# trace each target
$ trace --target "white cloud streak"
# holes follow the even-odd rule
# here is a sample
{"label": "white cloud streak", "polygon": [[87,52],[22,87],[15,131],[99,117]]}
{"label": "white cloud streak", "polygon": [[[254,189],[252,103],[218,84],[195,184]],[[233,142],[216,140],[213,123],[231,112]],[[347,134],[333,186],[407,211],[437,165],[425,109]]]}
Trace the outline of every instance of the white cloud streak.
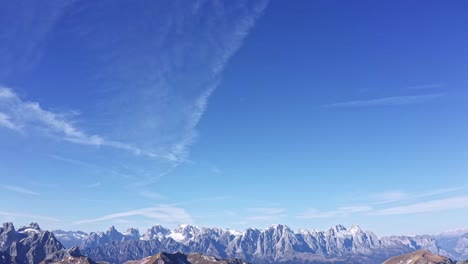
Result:
{"label": "white cloud streak", "polygon": [[[451,188],[444,188],[413,195],[404,192],[396,191],[378,193],[370,196],[378,200],[371,205],[361,205],[344,207],[340,207],[335,210],[323,211],[312,209],[308,210],[302,214],[297,216],[297,218],[302,219],[331,218],[345,217],[356,214],[377,215],[394,215],[413,214],[429,212],[435,212],[456,209],[468,208],[468,196],[452,196],[456,192],[466,189],[466,187],[455,187]],[[447,194],[452,194],[451,197],[436,199],[432,198],[427,201],[427,197],[433,197]],[[407,204],[398,206],[389,205],[396,202]],[[426,198],[426,201],[414,202],[422,198]]]}
{"label": "white cloud streak", "polygon": [[34,221],[37,220],[41,220],[55,222],[59,221],[59,219],[45,216],[37,215],[24,214],[22,213],[12,212],[0,211],[0,216],[3,216],[8,218],[12,220],[19,218],[23,219],[26,218],[30,219]]}
{"label": "white cloud streak", "polygon": [[206,110],[208,100],[211,95],[218,84],[216,83],[199,96],[196,101],[193,108],[192,114],[191,114],[185,127],[185,134],[180,141],[173,145],[170,150],[166,157],[170,160],[176,163],[180,163],[186,160],[188,156],[188,147],[192,145],[195,141],[197,136],[196,127],[200,120]]}
{"label": "white cloud streak", "polygon": [[17,127],[13,122],[12,124],[11,119],[7,114],[0,112],[0,126],[2,126],[9,129],[19,131],[19,127]]}
{"label": "white cloud streak", "polygon": [[458,197],[453,197],[442,199],[433,200],[425,202],[416,203],[408,205],[392,207],[384,209],[378,210],[374,213],[377,215],[400,215],[413,214],[424,213],[437,212],[458,209],[463,209],[468,208],[468,196],[462,196]]}
{"label": "white cloud streak", "polygon": [[344,217],[348,216],[352,214],[362,213],[366,213],[371,211],[374,209],[370,206],[364,205],[358,205],[354,206],[350,206],[337,208],[336,210],[328,211],[320,211],[315,209],[311,209],[300,215],[296,218],[305,219],[328,218],[335,217]]}
{"label": "white cloud streak", "polygon": [[400,202],[405,201],[416,200],[422,198],[451,193],[465,189],[467,187],[453,187],[449,188],[443,188],[430,191],[417,194],[412,194],[400,191],[389,191],[378,193],[371,195],[371,199],[377,200],[372,204],[386,204]]}
{"label": "white cloud streak", "polygon": [[212,69],[212,82],[196,100],[193,106],[193,109],[189,117],[184,130],[185,131],[184,135],[180,141],[173,145],[166,157],[171,160],[177,163],[180,163],[186,160],[188,156],[188,148],[195,142],[197,135],[196,127],[201,119],[201,118],[206,110],[209,98],[212,94],[219,84],[219,79],[218,75],[222,72],[225,66],[229,60],[242,45],[245,38],[250,30],[254,25],[257,18],[261,14],[268,4],[268,1],[260,1],[264,3],[258,5],[255,15],[247,16],[238,24],[232,35],[233,37],[230,43],[217,58]]}
{"label": "white cloud streak", "polygon": [[0,126],[16,131],[27,132],[41,132],[46,135],[52,136],[70,142],[78,144],[109,147],[130,152],[134,154],[148,156],[154,158],[162,158],[162,156],[152,152],[143,150],[129,144],[104,139],[101,135],[89,134],[74,125],[73,122],[67,119],[65,114],[58,113],[46,110],[37,102],[27,101],[21,99],[12,89],[0,86],[0,113]]}
{"label": "white cloud streak", "polygon": [[261,207],[257,208],[250,208],[247,210],[255,215],[248,216],[246,219],[252,221],[264,221],[273,220],[282,217],[286,216],[285,211],[286,213],[286,210],[282,208],[278,208]]}
{"label": "white cloud streak", "polygon": [[438,93],[434,94],[415,95],[407,96],[397,96],[380,98],[365,100],[359,100],[343,102],[333,103],[325,106],[330,107],[361,107],[382,106],[401,105],[405,105],[418,104],[428,102],[440,98],[446,95],[443,93]]}
{"label": "white cloud streak", "polygon": [[97,181],[99,182],[97,182],[90,184],[86,185],[86,188],[96,188],[101,186],[102,185],[101,182]]}
{"label": "white cloud streak", "polygon": [[159,207],[154,207],[138,209],[129,211],[116,213],[107,215],[101,217],[90,219],[86,219],[73,222],[74,225],[90,224],[100,222],[123,218],[126,217],[134,217],[136,216],[149,218],[154,219],[160,222],[167,223],[184,223],[188,224],[193,223],[193,219],[189,213],[185,209],[177,207],[167,206],[157,206]]}
{"label": "white cloud streak", "polygon": [[408,89],[422,90],[427,89],[431,89],[440,88],[444,85],[440,83],[434,83],[432,84],[427,84],[412,86],[408,87]]}
{"label": "white cloud streak", "polygon": [[39,196],[40,194],[40,193],[24,188],[19,186],[5,185],[0,185],[0,188],[10,191],[15,192],[19,194],[28,195]]}
{"label": "white cloud streak", "polygon": [[165,196],[158,193],[146,190],[141,190],[143,191],[138,192],[138,196],[139,194],[140,196],[154,200],[162,200],[167,198]]}

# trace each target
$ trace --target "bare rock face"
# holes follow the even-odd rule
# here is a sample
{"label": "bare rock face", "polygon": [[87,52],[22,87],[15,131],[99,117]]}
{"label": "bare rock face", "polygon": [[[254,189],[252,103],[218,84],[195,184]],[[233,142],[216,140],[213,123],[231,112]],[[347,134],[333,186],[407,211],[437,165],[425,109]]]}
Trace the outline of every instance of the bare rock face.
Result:
{"label": "bare rock face", "polygon": [[78,247],[72,247],[68,252],[62,259],[54,260],[45,260],[40,263],[41,264],[101,264],[99,263],[105,264],[102,262],[96,262],[89,258],[85,256],[81,255],[81,253]]}
{"label": "bare rock face", "polygon": [[454,262],[450,259],[446,257],[440,256],[432,253],[426,250],[419,250],[412,253],[399,256],[393,257],[383,263],[386,264],[409,264],[407,263],[416,264],[454,264],[457,262]]}
{"label": "bare rock face", "polygon": [[8,264],[12,263],[11,256],[6,252],[0,252],[0,264]]}
{"label": "bare rock face", "polygon": [[186,255],[179,252],[171,254],[169,253],[159,253],[155,255],[139,260],[131,261],[126,262],[125,264],[247,264],[249,263],[238,259],[218,259],[214,257],[198,254],[190,254]]}
{"label": "bare rock face", "polygon": [[[150,229],[139,239],[135,237],[120,241],[109,239],[111,232],[98,234],[93,232],[82,246],[82,252],[93,259],[105,261],[112,263],[122,263],[129,260],[143,258],[161,252],[182,252],[187,253],[198,252],[202,254],[214,256],[220,259],[233,258],[242,259],[256,263],[351,263],[370,264],[381,263],[390,257],[407,253],[426,248],[438,254],[445,252],[438,247],[435,240],[428,236],[412,237],[396,236],[379,239],[376,235],[369,231],[365,231],[355,224],[348,229],[344,226],[338,225],[324,231],[302,230],[296,232],[284,225],[274,225],[264,230],[250,228],[241,233],[235,231],[216,228],[200,228],[188,225],[182,225],[173,230],[166,229],[161,226],[155,226]],[[128,236],[131,232],[123,234]]]}
{"label": "bare rock face", "polygon": [[51,232],[41,230],[37,223],[31,223],[31,226],[22,227],[17,230],[14,227],[12,223],[5,223],[0,230],[0,251],[2,254],[0,257],[0,263],[36,264],[54,255],[59,256],[65,252],[64,248]]}

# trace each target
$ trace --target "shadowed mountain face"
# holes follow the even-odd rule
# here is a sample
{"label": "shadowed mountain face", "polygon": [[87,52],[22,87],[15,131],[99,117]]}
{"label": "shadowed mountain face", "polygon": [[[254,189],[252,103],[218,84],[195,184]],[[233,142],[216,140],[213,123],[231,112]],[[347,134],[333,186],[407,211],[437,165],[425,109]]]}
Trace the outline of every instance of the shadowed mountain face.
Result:
{"label": "shadowed mountain face", "polygon": [[161,253],[139,260],[129,261],[124,264],[247,264],[249,263],[238,259],[218,259],[211,256],[207,256],[199,254],[190,254],[186,255],[178,252],[173,254],[167,253]]}
{"label": "shadowed mountain face", "polygon": [[54,234],[48,231],[42,231],[37,223],[33,223],[29,226],[20,228],[16,230],[12,223],[4,223],[2,227],[0,227],[0,263],[14,263],[21,264],[26,263],[31,264],[35,264],[39,263],[45,259],[48,258],[60,257],[66,255],[66,251],[62,245],[54,236]]}
{"label": "shadowed mountain face", "polygon": [[42,261],[40,264],[101,264],[106,264],[102,262],[96,262],[91,259],[87,257],[82,255],[78,247],[72,247],[68,252],[64,257],[64,258],[56,260],[51,259]]}

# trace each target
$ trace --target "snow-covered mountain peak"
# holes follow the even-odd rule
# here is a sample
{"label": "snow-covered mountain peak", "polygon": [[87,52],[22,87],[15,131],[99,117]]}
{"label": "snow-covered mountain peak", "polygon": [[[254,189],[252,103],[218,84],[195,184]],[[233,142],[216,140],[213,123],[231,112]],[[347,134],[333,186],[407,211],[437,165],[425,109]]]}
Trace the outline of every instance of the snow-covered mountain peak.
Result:
{"label": "snow-covered mountain peak", "polygon": [[40,227],[36,222],[32,222],[29,226],[20,227],[17,231],[19,233],[34,233],[38,234],[42,231]]}
{"label": "snow-covered mountain peak", "polygon": [[153,239],[161,241],[162,239],[171,233],[171,230],[160,225],[155,225],[147,230],[143,237],[140,239],[145,240],[149,240]]}
{"label": "snow-covered mountain peak", "polygon": [[198,227],[191,225],[183,224],[185,225],[181,225],[177,226],[173,231],[172,229],[171,233],[167,236],[170,237],[176,241],[180,242],[184,242],[189,240],[196,236],[200,233],[200,229]]}
{"label": "snow-covered mountain peak", "polygon": [[364,232],[361,229],[358,225],[352,225],[349,229],[349,230],[351,233],[352,234],[355,236],[355,235]]}
{"label": "snow-covered mountain peak", "polygon": [[226,229],[226,233],[227,232],[232,235],[236,236],[236,237],[241,235],[244,233],[237,230],[231,229]]}
{"label": "snow-covered mountain peak", "polygon": [[311,235],[313,232],[310,231],[305,229],[299,229],[297,233],[301,235]]}

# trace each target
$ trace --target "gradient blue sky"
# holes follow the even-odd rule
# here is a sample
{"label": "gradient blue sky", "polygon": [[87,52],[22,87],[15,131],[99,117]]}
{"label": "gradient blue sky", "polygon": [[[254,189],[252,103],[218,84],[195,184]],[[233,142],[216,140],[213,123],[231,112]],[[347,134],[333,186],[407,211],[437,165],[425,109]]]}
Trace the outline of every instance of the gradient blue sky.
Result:
{"label": "gradient blue sky", "polygon": [[466,1],[177,1],[39,1],[1,1],[0,19],[0,221],[14,221],[18,226],[34,221],[49,229],[96,231],[114,225],[118,228],[136,227],[143,229],[156,224],[172,227],[180,223],[241,229],[283,223],[295,229],[323,229],[336,224],[358,224],[381,235],[431,233],[468,226],[468,121],[468,46]]}

